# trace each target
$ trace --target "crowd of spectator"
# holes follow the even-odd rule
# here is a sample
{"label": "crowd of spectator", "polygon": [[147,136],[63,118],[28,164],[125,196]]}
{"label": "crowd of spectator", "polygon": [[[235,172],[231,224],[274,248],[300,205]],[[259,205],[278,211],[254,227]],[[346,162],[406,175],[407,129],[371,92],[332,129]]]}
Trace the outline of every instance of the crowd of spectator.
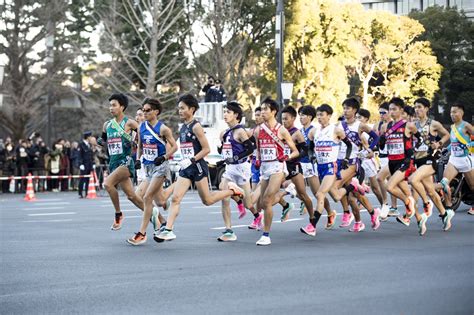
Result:
{"label": "crowd of spectator", "polygon": [[220,80],[219,79],[215,80],[213,76],[209,76],[207,82],[202,89],[202,90],[205,94],[204,102],[219,102],[226,101],[227,99],[226,93],[224,89]]}
{"label": "crowd of spectator", "polygon": [[[48,147],[38,133],[34,133],[29,139],[21,139],[14,143],[10,137],[4,139],[0,138],[0,177],[21,176],[26,176],[30,173],[35,176],[54,175],[75,175],[84,174],[94,168],[98,176],[102,181],[102,175],[107,161],[107,157],[102,147],[97,145],[95,138],[88,132],[81,141],[70,141],[61,138],[55,141],[51,147]],[[34,185],[35,191],[61,191],[78,190],[80,181],[77,177],[73,179],[34,179]],[[26,189],[27,180],[1,180],[1,193],[16,192],[24,193]],[[84,161],[84,154],[81,153],[81,147],[88,146],[90,151],[91,165]]]}

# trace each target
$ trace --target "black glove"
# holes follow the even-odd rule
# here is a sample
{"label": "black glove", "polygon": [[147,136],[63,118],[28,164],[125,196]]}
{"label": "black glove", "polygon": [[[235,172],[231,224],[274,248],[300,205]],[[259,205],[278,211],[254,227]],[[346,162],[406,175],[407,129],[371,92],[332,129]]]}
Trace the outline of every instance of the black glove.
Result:
{"label": "black glove", "polygon": [[136,170],[141,169],[141,161],[140,160],[136,160],[135,163],[135,168]]}
{"label": "black glove", "polygon": [[343,170],[348,168],[349,166],[349,160],[345,158],[345,159],[342,160],[340,164],[341,165],[341,169],[343,169]]}
{"label": "black glove", "polygon": [[411,159],[412,158],[405,158],[400,166],[399,170],[402,171],[406,171],[410,167]]}
{"label": "black glove", "polygon": [[380,136],[378,144],[379,149],[382,149],[382,151],[385,147],[386,143],[386,139],[385,135],[381,135],[383,136]]}
{"label": "black glove", "polygon": [[163,156],[159,156],[154,159],[154,165],[157,166],[161,165],[162,163],[166,161],[166,159],[164,155]]}
{"label": "black glove", "polygon": [[216,162],[216,167],[220,167],[227,162],[225,161],[227,160],[221,160]]}

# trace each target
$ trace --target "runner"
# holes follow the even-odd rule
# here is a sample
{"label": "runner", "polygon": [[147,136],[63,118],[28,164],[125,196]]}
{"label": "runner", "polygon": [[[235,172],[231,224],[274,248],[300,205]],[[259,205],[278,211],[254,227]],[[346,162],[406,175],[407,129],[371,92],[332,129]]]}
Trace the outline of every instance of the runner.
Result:
{"label": "runner", "polygon": [[[474,190],[474,159],[470,154],[470,140],[474,132],[472,124],[463,120],[464,110],[464,105],[456,103],[451,106],[450,114],[453,124],[450,131],[451,153],[448,163],[444,171],[443,178],[440,183],[445,193],[445,200],[448,216],[448,218],[450,214],[454,215],[454,212],[450,211],[452,206],[451,201],[451,192],[449,184],[452,179],[456,177],[458,173],[462,172],[471,191]],[[450,224],[445,224],[444,229],[447,230],[450,228]]]}
{"label": "runner", "polygon": [[[435,189],[433,177],[437,170],[437,161],[440,155],[441,148],[449,141],[449,134],[442,124],[434,120],[430,119],[427,115],[431,105],[429,100],[425,98],[420,98],[415,101],[415,108],[417,119],[415,122],[416,127],[421,134],[422,144],[415,149],[414,160],[417,169],[413,175],[409,178],[412,188],[422,198],[424,211],[420,216],[417,205],[415,208],[415,213],[418,225],[420,235],[426,234],[426,225],[427,219],[431,216],[434,202],[442,217],[444,226],[450,225],[450,221],[452,214],[447,214],[439,196]],[[442,140],[435,141],[439,136]],[[433,203],[429,200],[428,195],[432,199]]]}
{"label": "runner", "polygon": [[[308,157],[308,147],[305,139],[302,133],[294,125],[297,114],[296,110],[292,106],[288,106],[282,109],[282,120],[283,126],[287,129],[291,136],[296,148],[299,153],[299,157],[286,161],[286,164],[288,172],[286,179],[291,181],[295,187],[296,193],[299,199],[301,199],[308,211],[309,217],[309,223],[306,227],[302,228],[307,235],[316,236],[316,227],[315,229],[316,221],[314,215],[313,203],[307,193],[304,178],[302,174],[302,169],[299,162],[300,157]],[[281,218],[281,222],[288,220],[290,211],[294,208],[287,202],[282,197],[280,202],[284,207]],[[285,143],[285,150],[284,154],[288,156],[290,155],[290,147]]]}
{"label": "runner", "polygon": [[[320,185],[318,175],[316,170],[317,166],[309,158],[309,156],[300,157],[300,162],[304,178],[308,183],[313,195],[316,197],[316,194],[319,189]],[[300,122],[302,125],[301,131],[306,141],[308,148],[309,148],[311,142],[308,136],[310,131],[315,128],[312,123],[316,116],[316,110],[312,105],[307,105],[301,107],[298,112],[300,117]],[[326,198],[324,202],[324,206],[326,210],[327,214],[327,222],[325,228],[330,230],[335,224],[336,217],[337,213],[335,210],[331,210],[328,198]],[[300,202],[300,215],[303,215],[306,209],[304,202]]]}
{"label": "runner", "polygon": [[101,139],[98,143],[100,146],[106,144],[107,146],[110,159],[109,164],[109,175],[105,181],[104,186],[108,193],[115,209],[115,216],[114,221],[111,227],[112,230],[119,230],[122,226],[124,216],[121,211],[117,186],[119,184],[129,200],[136,206],[142,210],[144,209],[143,200],[134,193],[132,179],[135,173],[133,160],[131,156],[132,146],[132,138],[131,133],[138,128],[137,122],[125,116],[124,112],[128,106],[128,99],[126,95],[118,93],[109,96],[109,110],[113,117],[112,119],[104,123]]}
{"label": "runner", "polygon": [[[243,126],[240,124],[243,114],[242,106],[238,103],[234,101],[228,102],[224,110],[224,121],[228,124],[229,128],[220,134],[222,144],[220,151],[224,158],[222,163],[226,163],[226,169],[220,184],[220,189],[224,190],[228,189],[228,183],[233,182],[243,189],[244,193],[243,203],[240,199],[238,205],[242,210],[239,209],[239,219],[243,217],[246,213],[245,208],[249,209],[254,215],[256,220],[260,215],[255,209],[252,200],[252,196],[250,184],[251,172],[251,166],[247,158],[254,152],[255,146],[255,138],[251,140]],[[226,198],[222,200],[222,214],[226,229],[220,237],[218,237],[218,241],[236,241],[237,237],[235,233],[232,229],[231,221],[230,198]]]}
{"label": "runner", "polygon": [[[266,98],[261,105],[261,111],[263,123],[258,126],[255,131],[255,135],[257,140],[257,167],[260,166],[261,182],[261,194],[258,203],[258,209],[264,209],[264,225],[263,234],[256,244],[264,246],[272,244],[269,236],[273,215],[272,207],[274,203],[275,194],[278,192],[283,181],[288,172],[286,168],[285,161],[295,159],[299,154],[288,131],[276,121],[279,106],[277,102],[270,98]],[[289,156],[284,154],[284,140],[290,149]]]}
{"label": "runner", "polygon": [[[157,99],[148,98],[143,101],[143,111],[146,119],[140,126],[138,133],[138,141],[137,164],[140,165],[140,159],[143,158],[143,168],[145,169],[147,185],[143,198],[144,204],[144,212],[142,222],[139,231],[131,238],[126,241],[133,245],[141,245],[147,241],[146,230],[149,222],[153,215],[157,215],[153,211],[153,202],[156,196],[162,196],[163,184],[169,172],[169,164],[168,160],[177,149],[177,145],[173,137],[172,132],[168,127],[158,120],[158,116],[162,111],[162,105]],[[170,148],[166,149],[166,144],[169,144]],[[162,199],[161,204],[166,203]]]}
{"label": "runner", "polygon": [[173,231],[174,223],[179,213],[181,201],[191,185],[194,182],[200,197],[204,205],[208,206],[226,198],[232,196],[244,197],[244,191],[232,182],[228,182],[228,189],[220,191],[209,192],[208,175],[208,166],[204,158],[211,151],[202,126],[194,117],[195,113],[200,107],[196,98],[190,94],[184,94],[178,100],[178,109],[179,115],[183,122],[180,132],[180,146],[182,157],[178,179],[174,187],[171,205],[166,228],[157,235],[154,236],[154,240],[158,242],[175,239],[176,235]]}
{"label": "runner", "polygon": [[415,213],[415,202],[407,182],[408,177],[415,171],[412,158],[414,154],[413,142],[412,139],[414,135],[418,139],[421,137],[414,123],[408,122],[401,118],[405,105],[402,99],[395,97],[389,101],[389,112],[393,121],[387,125],[382,127],[380,143],[382,148],[387,145],[389,163],[388,167],[391,175],[387,186],[387,190],[399,199],[403,201],[406,207],[406,214],[402,216],[397,216],[397,221],[406,225],[409,220]]}

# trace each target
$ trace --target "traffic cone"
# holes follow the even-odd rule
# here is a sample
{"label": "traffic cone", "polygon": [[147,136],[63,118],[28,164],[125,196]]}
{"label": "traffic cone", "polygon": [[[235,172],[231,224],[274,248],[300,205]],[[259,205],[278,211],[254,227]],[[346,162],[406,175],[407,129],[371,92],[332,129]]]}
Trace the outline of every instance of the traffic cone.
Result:
{"label": "traffic cone", "polygon": [[93,172],[91,172],[91,176],[89,180],[88,190],[86,198],[89,199],[96,199],[97,197],[95,186],[95,183],[94,179]]}
{"label": "traffic cone", "polygon": [[36,201],[36,199],[33,187],[33,181],[31,173],[29,173],[27,177],[27,185],[26,194],[24,198],[25,201]]}

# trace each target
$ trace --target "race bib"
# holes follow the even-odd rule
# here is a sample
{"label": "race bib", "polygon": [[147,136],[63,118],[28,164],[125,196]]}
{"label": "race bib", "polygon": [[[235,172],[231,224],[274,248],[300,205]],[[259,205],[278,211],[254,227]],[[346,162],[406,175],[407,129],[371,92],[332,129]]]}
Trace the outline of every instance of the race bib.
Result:
{"label": "race bib", "polygon": [[390,155],[400,155],[404,154],[404,148],[403,139],[401,138],[397,138],[393,139],[390,139],[390,141],[391,142],[387,143],[388,153]]}
{"label": "race bib", "polygon": [[143,144],[143,158],[149,161],[153,161],[158,155],[158,151],[157,146],[156,144]]}
{"label": "race bib", "polygon": [[334,162],[331,158],[331,157],[333,150],[333,143],[329,141],[319,141],[316,143],[315,149],[315,153],[317,161],[317,163],[321,164],[325,164],[329,163]]}
{"label": "race bib", "polygon": [[451,153],[456,157],[462,157],[466,156],[464,147],[458,142],[452,142],[451,145]]}
{"label": "race bib", "polygon": [[123,153],[122,142],[121,138],[111,138],[107,140],[109,156],[110,155],[118,155]]}
{"label": "race bib", "polygon": [[289,146],[285,145],[284,150],[284,155],[289,156],[290,156],[291,152],[291,148],[290,150]]}
{"label": "race bib", "polygon": [[224,159],[231,158],[231,159],[233,158],[233,154],[232,147],[231,143],[224,143],[222,147],[222,154]]}
{"label": "race bib", "polygon": [[190,159],[196,156],[195,155],[193,144],[192,142],[181,142],[180,145],[181,153],[183,157],[183,159]]}
{"label": "race bib", "polygon": [[260,147],[260,156],[262,161],[273,161],[277,159],[277,150],[275,144],[270,143],[268,144],[263,143]]}

